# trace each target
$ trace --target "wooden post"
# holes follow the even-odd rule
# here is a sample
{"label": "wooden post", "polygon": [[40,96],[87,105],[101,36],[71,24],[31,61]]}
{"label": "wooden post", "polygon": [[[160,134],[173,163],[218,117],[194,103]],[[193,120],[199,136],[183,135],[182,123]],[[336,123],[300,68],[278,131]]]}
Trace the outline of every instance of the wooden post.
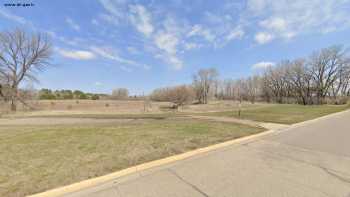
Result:
{"label": "wooden post", "polygon": [[240,119],[241,115],[241,100],[238,105],[238,116]]}
{"label": "wooden post", "polygon": [[144,112],[146,112],[146,99],[143,91],[143,95],[144,105]]}

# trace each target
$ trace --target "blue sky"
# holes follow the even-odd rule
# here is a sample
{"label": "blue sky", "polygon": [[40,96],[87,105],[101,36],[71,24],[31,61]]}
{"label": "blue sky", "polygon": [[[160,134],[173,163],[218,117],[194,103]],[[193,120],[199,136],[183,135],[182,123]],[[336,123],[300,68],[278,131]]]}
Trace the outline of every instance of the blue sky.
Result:
{"label": "blue sky", "polygon": [[[153,88],[191,82],[192,76],[199,68],[217,67],[221,78],[237,78],[250,75],[269,65],[277,63],[281,60],[303,57],[318,49],[336,44],[341,44],[349,48],[350,40],[350,0],[222,0],[218,1],[204,0],[95,0],[64,0],[56,1],[35,0],[31,1],[19,1],[34,3],[33,7],[6,7],[2,4],[0,8],[0,30],[8,30],[16,27],[20,27],[49,34],[54,44],[53,66],[39,75],[40,83],[35,84],[35,88],[70,89],[78,89],[91,92],[109,92],[116,87],[127,87],[134,94],[149,93]],[[3,4],[13,2],[9,0],[2,0]]]}

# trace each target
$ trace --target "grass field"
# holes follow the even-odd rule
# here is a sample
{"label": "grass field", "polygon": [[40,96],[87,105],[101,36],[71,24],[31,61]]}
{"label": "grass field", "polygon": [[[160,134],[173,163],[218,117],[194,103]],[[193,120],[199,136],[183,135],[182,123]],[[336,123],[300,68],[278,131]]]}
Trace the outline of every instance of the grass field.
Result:
{"label": "grass field", "polygon": [[5,113],[0,119],[0,196],[22,196],[39,192],[94,177],[106,174],[138,164],[221,142],[261,132],[266,129],[220,120],[204,120],[191,118],[186,115],[198,115],[239,118],[263,122],[290,124],[311,119],[350,108],[350,105],[333,105],[311,106],[259,103],[255,104],[243,103],[241,117],[238,117],[238,102],[227,101],[213,102],[206,105],[191,105],[181,109],[177,112],[159,110],[163,106],[169,106],[169,103],[152,103],[149,111],[144,112],[144,103],[140,101],[70,101],[43,101],[37,104],[42,108],[34,111],[21,111],[15,114]]}
{"label": "grass field", "polygon": [[[0,196],[21,196],[38,192],[108,173],[141,163],[188,151],[194,149],[263,131],[263,128],[256,128],[238,124],[205,121],[179,118],[145,119],[120,119],[114,122],[97,122],[93,124],[63,124],[57,125],[39,124],[44,121],[48,122],[50,119],[39,118],[37,122],[31,125],[10,123],[0,126]],[[19,121],[24,121],[22,117]]]}
{"label": "grass field", "polygon": [[231,117],[246,119],[258,121],[263,122],[268,122],[286,124],[291,124],[300,122],[312,119],[336,112],[342,111],[346,109],[350,109],[350,105],[321,105],[307,106],[292,104],[256,104],[256,107],[242,107],[241,116],[238,115],[238,109],[236,108],[230,111],[215,112],[209,113],[202,113],[199,115]]}

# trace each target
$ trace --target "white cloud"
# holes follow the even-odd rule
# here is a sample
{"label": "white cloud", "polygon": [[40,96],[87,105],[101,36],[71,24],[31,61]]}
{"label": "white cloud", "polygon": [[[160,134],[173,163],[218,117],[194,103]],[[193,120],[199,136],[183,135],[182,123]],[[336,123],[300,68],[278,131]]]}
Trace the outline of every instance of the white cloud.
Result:
{"label": "white cloud", "polygon": [[155,43],[158,48],[163,50],[170,54],[175,54],[177,53],[178,39],[175,35],[168,33],[160,33],[156,36],[155,37]]}
{"label": "white cloud", "polygon": [[89,49],[98,55],[104,58],[112,60],[123,64],[127,64],[132,66],[139,67],[149,70],[151,67],[145,64],[143,64],[136,62],[132,60],[127,59],[120,56],[118,54],[114,49],[106,47],[102,48],[102,47],[93,46]]}
{"label": "white cloud", "polygon": [[174,56],[169,56],[169,60],[168,60],[174,67],[174,69],[178,70],[182,69],[184,65],[183,64],[183,63],[178,57]]}
{"label": "white cloud", "polygon": [[286,30],[287,26],[287,21],[279,17],[273,17],[268,19],[267,19],[260,22],[260,24],[261,26],[271,30],[276,31],[282,32]]}
{"label": "white cloud", "polygon": [[118,18],[122,18],[124,17],[124,13],[123,6],[126,2],[125,0],[99,0],[99,1],[104,8],[111,14],[117,17]]}
{"label": "white cloud", "polygon": [[247,3],[247,5],[248,9],[254,12],[259,12],[265,9],[266,5],[269,1],[267,0],[248,0]]}
{"label": "white cloud", "polygon": [[0,16],[2,16],[10,20],[14,21],[18,23],[24,24],[28,23],[28,21],[22,17],[15,15],[5,10],[0,8]]}
{"label": "white cloud", "polygon": [[178,70],[182,69],[184,65],[183,61],[174,54],[170,54],[162,52],[161,52],[157,54],[156,53],[154,57],[158,59],[160,59],[166,62],[171,65],[173,69]]}
{"label": "white cloud", "polygon": [[229,33],[226,37],[226,40],[230,41],[236,39],[241,39],[244,35],[245,33],[241,27],[238,27],[234,29],[230,32]]}
{"label": "white cloud", "polygon": [[198,24],[193,26],[190,32],[188,32],[187,37],[197,36],[201,36],[207,40],[207,41],[212,42],[215,40],[215,35],[211,33],[211,31],[210,30],[205,28],[200,25],[199,26]]}
{"label": "white cloud", "polygon": [[65,20],[68,25],[73,29],[77,31],[81,30],[80,29],[80,26],[73,21],[70,17],[66,17],[66,19]]}
{"label": "white cloud", "polygon": [[172,65],[174,69],[178,70],[182,68],[183,67],[183,63],[177,56],[177,49],[179,44],[179,40],[178,37],[173,34],[169,33],[161,32],[155,36],[154,41],[157,47],[162,50],[162,54],[161,55],[157,54],[157,56],[162,57],[160,58],[168,62]]}
{"label": "white cloud", "polygon": [[[253,42],[260,44],[266,44],[272,41],[284,40],[288,40],[303,34],[312,33],[327,33],[340,30],[346,27],[350,27],[350,19],[348,11],[350,0],[273,0],[250,0],[233,2],[229,1],[214,6],[219,9],[213,9],[209,12],[204,10],[192,12],[194,7],[187,6],[183,13],[176,12],[173,6],[180,6],[180,4],[173,5],[173,1],[165,3],[161,3],[153,2],[145,4],[136,4],[140,1],[114,0],[99,0],[106,11],[100,14],[98,19],[100,23],[108,20],[108,25],[114,25],[117,27],[110,31],[106,31],[105,36],[111,38],[114,36],[120,40],[117,42],[125,46],[123,50],[129,54],[135,54],[144,52],[148,52],[157,58],[162,60],[176,68],[180,68],[185,64],[184,53],[188,53],[192,50],[197,48],[212,47],[216,48],[225,46],[227,43],[244,38],[252,38]],[[130,26],[134,28],[126,40],[119,39],[124,31],[126,26]],[[195,23],[191,19],[186,17],[189,13],[194,13],[196,18]],[[113,55],[119,57],[119,62],[128,62],[126,58],[121,58],[119,54],[125,53],[117,53]],[[200,3],[194,3],[195,9],[202,9]],[[132,43],[125,43],[131,40]],[[120,33],[118,29],[122,29]]]}
{"label": "white cloud", "polygon": [[94,59],[96,58],[95,54],[89,51],[81,50],[69,50],[58,48],[55,49],[59,52],[58,53],[67,58],[69,58],[79,60],[89,60]]}
{"label": "white cloud", "polygon": [[267,62],[263,61],[258,63],[257,63],[252,66],[253,69],[264,69],[275,65],[275,63],[273,62]]}
{"label": "white cloud", "polygon": [[106,48],[102,48],[94,46],[90,47],[91,50],[102,57],[109,59],[116,60],[115,56],[111,50],[111,49]]}
{"label": "white cloud", "polygon": [[184,46],[186,50],[188,50],[197,49],[201,47],[201,45],[200,44],[188,42],[189,43],[184,43]]}
{"label": "white cloud", "polygon": [[101,82],[96,82],[95,81],[94,86],[99,87],[101,87],[105,85]]}
{"label": "white cloud", "polygon": [[141,5],[131,5],[130,8],[130,19],[132,23],[136,28],[139,32],[143,33],[145,36],[149,36],[153,33],[154,29],[154,28],[151,22],[151,16],[147,9]]}
{"label": "white cloud", "polygon": [[269,33],[265,32],[258,32],[255,36],[255,41],[260,44],[265,44],[273,40],[273,35]]}
{"label": "white cloud", "polygon": [[248,12],[245,16],[248,21],[257,21],[261,28],[257,31],[266,32],[274,35],[274,38],[289,39],[302,34],[326,33],[343,30],[350,27],[350,14],[349,10],[350,2],[349,0],[292,0],[294,1],[286,0],[248,0],[247,5]]}

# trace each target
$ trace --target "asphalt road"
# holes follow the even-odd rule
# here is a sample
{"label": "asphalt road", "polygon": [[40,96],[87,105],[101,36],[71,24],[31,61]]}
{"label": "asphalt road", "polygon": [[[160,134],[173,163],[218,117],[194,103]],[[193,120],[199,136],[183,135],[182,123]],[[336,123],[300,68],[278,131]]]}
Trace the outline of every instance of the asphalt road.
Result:
{"label": "asphalt road", "polygon": [[234,196],[241,197],[269,197],[273,196],[280,197],[350,197],[350,111],[331,116],[296,127],[290,128],[246,143],[234,145],[199,155],[167,165],[129,175],[98,186],[67,195],[65,197],[154,197],[218,197],[230,197]]}

